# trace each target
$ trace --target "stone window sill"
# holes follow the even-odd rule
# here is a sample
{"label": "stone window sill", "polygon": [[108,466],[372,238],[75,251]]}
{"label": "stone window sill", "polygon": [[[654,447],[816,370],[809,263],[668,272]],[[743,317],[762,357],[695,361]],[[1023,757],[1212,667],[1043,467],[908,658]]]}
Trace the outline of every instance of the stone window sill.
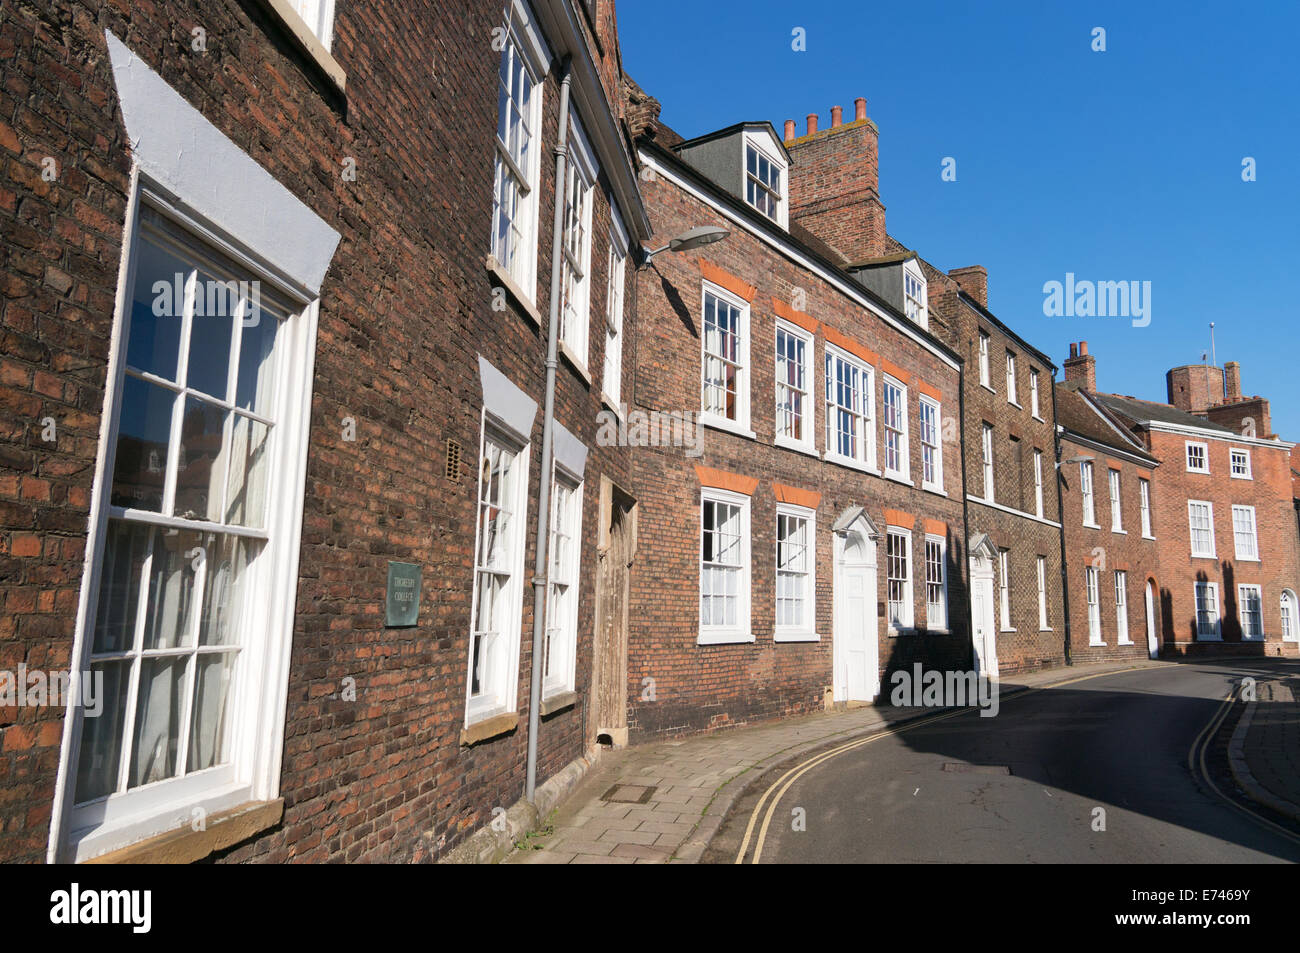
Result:
{"label": "stone window sill", "polygon": [[283,816],[284,800],[280,798],[269,802],[251,802],[211,816],[203,830],[195,831],[188,827],[158,835],[124,848],[86,860],[86,864],[179,864],[192,863],[246,840],[279,824]]}
{"label": "stone window sill", "polygon": [[299,48],[336,90],[341,95],[345,93],[346,75],[342,67],[324,47],[287,0],[257,0],[260,6],[275,18],[279,20],[294,40]]}
{"label": "stone window sill", "polygon": [[475,723],[462,730],[460,736],[460,745],[465,746],[471,746],[490,739],[513,732],[517,728],[519,719],[518,714],[512,712],[491,717]]}
{"label": "stone window sill", "polygon": [[559,353],[589,389],[592,384],[592,377],[586,366],[569,346],[563,341],[558,341],[558,347]]}
{"label": "stone window sill", "polygon": [[554,695],[549,698],[542,700],[539,706],[539,713],[543,718],[570,708],[574,706],[578,699],[578,694],[574,691],[566,691]]}
{"label": "stone window sill", "polygon": [[540,328],[542,324],[541,315],[532,301],[514,280],[505,267],[490,253],[485,259],[485,267],[491,277],[495,281],[496,285],[506,290],[517,306]]}

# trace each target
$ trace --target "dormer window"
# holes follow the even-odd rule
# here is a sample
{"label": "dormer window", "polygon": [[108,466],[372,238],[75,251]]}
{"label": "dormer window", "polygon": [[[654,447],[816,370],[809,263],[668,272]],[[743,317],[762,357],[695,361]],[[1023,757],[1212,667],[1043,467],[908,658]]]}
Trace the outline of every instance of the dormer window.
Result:
{"label": "dormer window", "polygon": [[927,283],[915,259],[911,259],[904,263],[903,276],[905,313],[908,318],[923,328],[928,328],[928,316]]}
{"label": "dormer window", "polygon": [[747,204],[784,227],[786,223],[786,163],[773,152],[771,137],[765,132],[746,130],[744,137],[744,198]]}

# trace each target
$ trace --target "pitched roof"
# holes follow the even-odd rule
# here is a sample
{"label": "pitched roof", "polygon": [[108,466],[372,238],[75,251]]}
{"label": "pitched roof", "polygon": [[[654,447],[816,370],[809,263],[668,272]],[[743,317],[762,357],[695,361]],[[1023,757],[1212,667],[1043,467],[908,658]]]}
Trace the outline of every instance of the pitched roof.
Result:
{"label": "pitched roof", "polygon": [[1110,394],[1095,394],[1096,400],[1108,409],[1138,423],[1160,423],[1199,428],[1203,430],[1218,431],[1230,436],[1237,436],[1232,430],[1213,423],[1206,418],[1193,415],[1166,404],[1142,400],[1136,398]]}
{"label": "pitched roof", "polygon": [[1114,419],[1086,395],[1063,387],[1058,383],[1055,390],[1057,422],[1066,432],[1143,459],[1154,464],[1159,462],[1146,451],[1138,441],[1124,433],[1122,422]]}

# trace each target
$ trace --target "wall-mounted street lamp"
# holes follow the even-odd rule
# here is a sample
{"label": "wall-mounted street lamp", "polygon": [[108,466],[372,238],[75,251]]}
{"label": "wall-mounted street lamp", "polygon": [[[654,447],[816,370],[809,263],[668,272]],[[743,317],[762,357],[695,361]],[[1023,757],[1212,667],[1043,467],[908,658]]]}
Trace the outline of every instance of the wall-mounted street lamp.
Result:
{"label": "wall-mounted street lamp", "polygon": [[1059,470],[1061,466],[1068,464],[1077,464],[1094,461],[1095,457],[1091,455],[1079,455],[1056,462],[1056,468]]}
{"label": "wall-mounted street lamp", "polygon": [[698,226],[690,229],[674,237],[666,244],[658,248],[651,250],[642,249],[643,257],[640,267],[644,267],[656,255],[664,251],[682,252],[716,242],[726,238],[730,233],[729,229],[709,226]]}

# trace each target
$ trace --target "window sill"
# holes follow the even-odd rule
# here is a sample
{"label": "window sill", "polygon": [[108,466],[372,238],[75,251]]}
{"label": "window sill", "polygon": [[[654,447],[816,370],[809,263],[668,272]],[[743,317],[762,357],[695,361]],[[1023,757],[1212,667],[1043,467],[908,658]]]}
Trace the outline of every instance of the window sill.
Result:
{"label": "window sill", "polygon": [[1200,470],[1189,468],[1185,472],[1190,473],[1204,475],[1209,475],[1211,471],[1207,470]]}
{"label": "window sill", "polygon": [[495,279],[497,285],[507,291],[514,302],[524,313],[540,329],[542,325],[542,319],[540,313],[531,299],[514,280],[505,267],[490,254],[485,257],[485,267],[491,277]]}
{"label": "window sill", "polygon": [[592,378],[586,366],[565,342],[560,341],[557,346],[560,354],[589,389],[592,385]]}
{"label": "window sill", "polygon": [[1191,556],[1192,559],[1202,559],[1217,560],[1217,554],[1200,554],[1192,553]]}
{"label": "window sill", "polygon": [[1101,528],[1100,524],[1092,523],[1086,521],[1082,523],[1083,528],[1091,529],[1100,530]]}
{"label": "window sill", "polygon": [[948,495],[942,486],[938,486],[926,484],[923,481],[921,488],[922,490],[943,497],[947,498]]}
{"label": "window sill", "polygon": [[897,627],[890,625],[887,630],[887,637],[892,637],[916,635],[918,631],[914,625],[908,625]]}
{"label": "window sill", "polygon": [[1130,640],[1117,640],[1117,646],[1132,646],[1136,644],[1134,641]]}
{"label": "window sill", "polygon": [[281,22],[296,42],[300,49],[313,63],[340,94],[345,92],[346,74],[342,67],[324,47],[312,31],[296,12],[287,0],[258,0],[259,4]]}
{"label": "window sill", "polygon": [[1041,633],[1050,633],[1054,631],[1054,629],[1050,627],[1045,628],[1040,628],[1038,631]]}
{"label": "window sill", "polygon": [[1040,423],[1046,423],[1045,419],[1040,416],[1041,415],[1035,414],[1031,414],[1032,419]]}
{"label": "window sill", "polygon": [[699,633],[696,644],[702,646],[713,645],[746,644],[756,642],[753,633],[742,633],[738,631],[733,632],[711,633]]}
{"label": "window sill", "polygon": [[1004,627],[999,630],[1000,633],[1016,633],[1018,630],[1015,628]]}
{"label": "window sill", "polygon": [[602,389],[601,398],[602,405],[613,413],[620,421],[624,419],[623,408],[617,403],[606,393]]}
{"label": "window sill", "polygon": [[1235,560],[1238,562],[1243,562],[1260,563],[1262,560],[1258,557],[1247,557],[1235,556]]}
{"label": "window sill", "polygon": [[519,717],[517,713],[509,712],[484,719],[463,729],[460,734],[460,746],[471,746],[513,732],[518,726]]}
{"label": "window sill", "polygon": [[779,434],[774,437],[774,446],[799,452],[814,457],[818,457],[818,453],[814,447]]}
{"label": "window sill", "polygon": [[1156,541],[1156,537],[1147,534],[1143,534],[1141,538],[1144,540],[1152,541]]}
{"label": "window sill", "polygon": [[1013,399],[1009,398],[1008,400],[1008,404],[1017,408],[1018,409],[1023,409],[1023,406]]}
{"label": "window sill", "polygon": [[573,707],[578,699],[578,694],[574,691],[558,692],[549,698],[543,698],[539,706],[539,713],[541,717],[546,717]]}
{"label": "window sill", "polygon": [[783,632],[778,630],[774,632],[773,641],[779,643],[797,643],[820,642],[820,635],[814,631],[799,631]]}
{"label": "window sill", "polygon": [[1112,534],[1123,535],[1128,535],[1127,531],[1120,529],[1116,529],[1112,528]]}
{"label": "window sill", "polygon": [[989,385],[981,382],[979,386],[985,390],[992,394],[996,394],[996,391]]}
{"label": "window sill", "polygon": [[951,630],[945,626],[932,626],[926,625],[925,632],[930,635],[948,635],[952,634]]}
{"label": "window sill", "polygon": [[752,440],[756,440],[756,434],[752,431],[736,422],[707,413],[701,412],[698,422],[708,427],[726,432]]}
{"label": "window sill", "polygon": [[878,477],[882,475],[880,471],[862,462],[858,461],[852,459],[833,452],[825,452],[822,457],[824,461],[837,464],[844,467],[873,475]]}
{"label": "window sill", "polygon": [[1108,644],[1103,641],[1095,641],[1089,640],[1089,647],[1104,647]]}
{"label": "window sill", "polygon": [[883,474],[884,478],[913,488],[917,485],[908,479],[908,475],[892,473],[886,470]]}
{"label": "window sill", "polygon": [[1253,476],[1246,476],[1231,474],[1231,478],[1233,479],[1249,481],[1253,480]]}
{"label": "window sill", "polygon": [[136,844],[88,859],[84,864],[181,864],[192,863],[237,844],[278,825],[283,818],[284,798],[266,802],[252,802],[209,817],[204,830],[194,831],[190,826],[155,836]]}

